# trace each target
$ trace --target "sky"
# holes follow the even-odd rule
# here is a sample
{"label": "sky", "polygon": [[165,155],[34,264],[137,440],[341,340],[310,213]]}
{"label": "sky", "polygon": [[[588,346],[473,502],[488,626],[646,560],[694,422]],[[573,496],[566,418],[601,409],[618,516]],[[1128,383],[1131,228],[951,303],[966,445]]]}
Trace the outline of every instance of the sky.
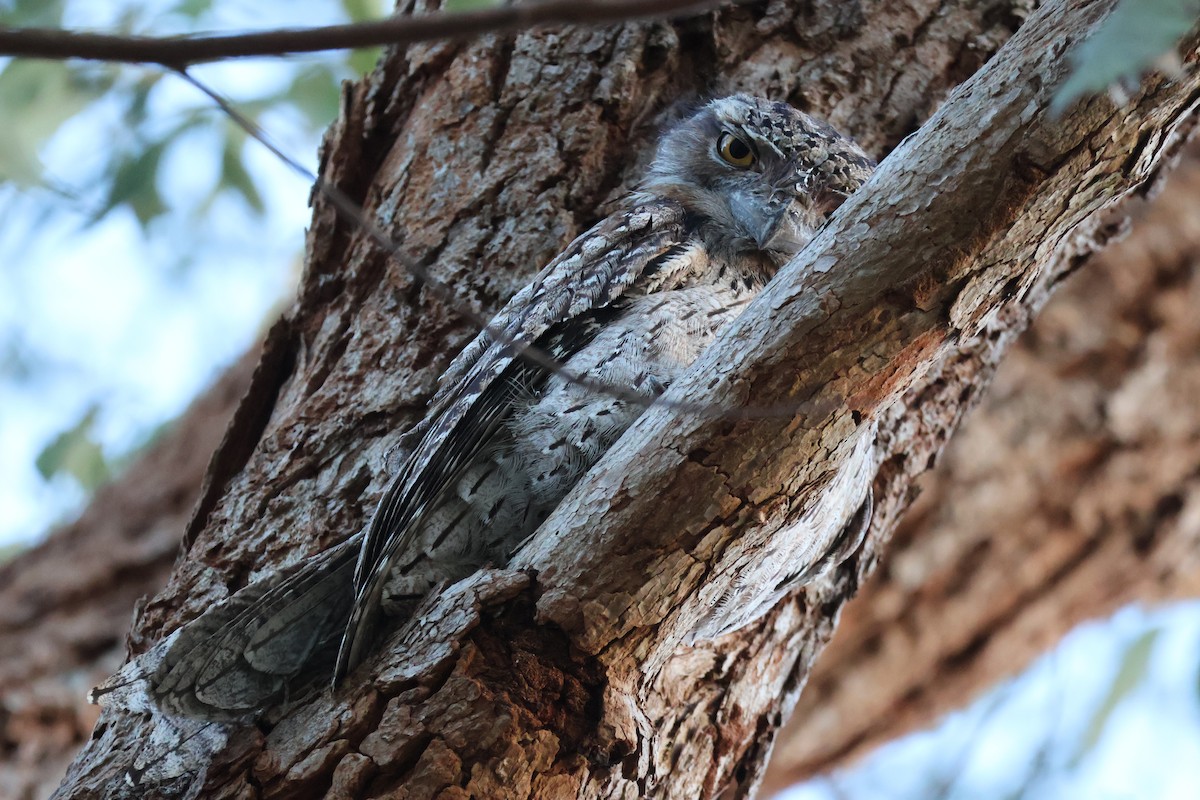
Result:
{"label": "sky", "polygon": [[1079,626],[1020,675],[990,690],[967,708],[948,715],[930,729],[889,743],[846,771],[811,781],[778,794],[775,800],[916,800],[996,798],[1107,800],[1196,800],[1200,793],[1200,709],[1197,667],[1200,662],[1200,603],[1191,602],[1148,610],[1131,605],[1108,619]]}
{"label": "sky", "polygon": [[[50,182],[78,188],[78,199],[60,201],[47,191],[0,186],[0,353],[17,352],[33,369],[0,374],[0,545],[33,542],[80,510],[87,494],[65,474],[46,482],[34,466],[39,452],[96,406],[95,436],[110,459],[125,454],[183,411],[191,399],[246,350],[290,295],[299,273],[310,185],[255,143],[246,144],[246,163],[263,198],[267,213],[256,215],[238,195],[220,195],[199,224],[187,215],[158,219],[144,232],[130,209],[122,207],[89,225],[97,199],[73,179],[102,167],[105,152],[96,141],[117,143],[124,133],[119,105],[101,101],[73,118],[48,141],[40,154]],[[215,182],[220,156],[211,134],[198,128],[166,151],[157,186],[169,205],[187,210]],[[289,81],[294,67],[271,60],[249,60],[196,68],[197,76],[233,98],[262,94]],[[301,162],[315,170],[319,132],[309,129],[300,115],[283,112],[264,120],[276,141]],[[184,81],[168,75],[151,94],[151,117],[169,120],[206,101]],[[218,2],[220,21],[231,28],[280,24],[280,3]],[[69,25],[103,29],[121,14],[120,4],[76,3],[70,4]],[[309,2],[302,19],[307,25],[344,21],[337,2]]]}

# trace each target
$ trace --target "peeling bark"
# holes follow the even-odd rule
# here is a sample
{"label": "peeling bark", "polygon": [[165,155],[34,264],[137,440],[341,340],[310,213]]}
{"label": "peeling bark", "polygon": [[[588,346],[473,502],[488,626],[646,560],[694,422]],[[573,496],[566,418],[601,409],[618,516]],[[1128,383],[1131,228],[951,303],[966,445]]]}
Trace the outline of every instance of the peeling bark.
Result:
{"label": "peeling bark", "polygon": [[[999,357],[1059,281],[1102,241],[1130,193],[1144,192],[1192,124],[1195,78],[1153,83],[1120,113],[1101,99],[1052,124],[1044,110],[1062,68],[1061,50],[1111,7],[1111,2],[1048,6],[913,139],[908,140],[802,258],[758,303],[705,360],[710,372],[674,394],[759,406],[797,404],[795,417],[680,418],[652,410],[555,514],[514,565],[529,571],[483,573],[468,627],[455,623],[453,593],[435,598],[426,619],[446,619],[417,638],[438,652],[424,657],[402,631],[340,690],[293,709],[270,730],[247,729],[209,771],[204,796],[604,797],[749,795],[759,778],[773,739],[846,600],[873,565],[912,488],[990,376]],[[859,137],[876,153],[925,115],[976,57],[958,31],[985,24],[985,12],[932,3],[924,19],[908,10],[857,15],[825,7],[798,12],[780,3],[726,11],[705,20],[424,47],[386,56],[370,82],[351,89],[324,156],[323,173],[404,239],[407,250],[481,308],[491,308],[622,192],[663,100],[695,91],[740,89],[789,97]],[[435,378],[470,332],[318,200],[302,293],[285,324],[273,329],[244,418],[264,421],[230,438],[215,459],[185,553],[169,584],[134,623],[137,650],[260,575],[357,530],[386,480],[381,465],[398,434],[418,417]],[[704,593],[732,580],[738,557],[804,509],[839,456],[838,444],[865,418],[880,424],[880,513],[862,556],[743,632],[697,648],[675,648],[702,610]],[[108,711],[59,790],[62,797],[110,796],[139,733],[138,716]],[[897,69],[884,54],[908,54]]]}

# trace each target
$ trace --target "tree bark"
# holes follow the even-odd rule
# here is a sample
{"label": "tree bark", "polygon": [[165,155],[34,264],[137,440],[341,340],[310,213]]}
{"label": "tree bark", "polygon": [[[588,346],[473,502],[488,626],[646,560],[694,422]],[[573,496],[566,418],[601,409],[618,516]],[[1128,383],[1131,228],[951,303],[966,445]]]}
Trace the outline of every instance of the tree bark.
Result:
{"label": "tree bark", "polygon": [[777,788],[829,770],[966,702],[981,689],[1017,672],[1074,625],[1132,602],[1148,603],[1200,597],[1200,405],[1200,318],[1200,151],[1194,145],[1159,197],[1139,215],[1129,238],[1109,248],[1062,289],[1000,369],[986,400],[948,447],[934,476],[899,527],[883,563],[848,609],[830,646],[822,655],[773,760],[768,785]]}
{"label": "tree bark", "polygon": [[[1128,239],[1110,247],[1061,289],[1001,365],[991,389],[949,446],[893,537],[879,568],[845,611],[774,750],[761,794],[847,764],[877,745],[922,726],[1017,670],[1079,621],[1109,613],[1117,604],[1193,598],[1200,594],[1200,572],[1193,557],[1200,528],[1195,512],[1173,512],[1175,494],[1194,509],[1196,482],[1157,465],[1185,456],[1200,432],[1200,409],[1189,400],[1200,392],[1194,302],[1200,264],[1200,157],[1194,149],[1135,224]],[[119,667],[134,598],[160,590],[169,573],[181,527],[200,487],[204,466],[250,380],[251,357],[236,364],[118,483],[100,493],[82,518],[0,570],[0,690],[5,710],[0,761],[0,797],[48,797],[94,724],[100,710],[83,702],[81,687],[94,685]],[[1134,407],[1125,424],[1168,423],[1167,429],[1119,435],[1101,410],[1162,374],[1171,376],[1156,404]],[[1072,509],[1079,496],[1116,510],[1080,525]],[[1016,535],[1026,538],[997,557],[991,547]],[[1129,473],[1152,478],[1148,492]],[[1045,573],[1064,577],[1042,585]],[[124,554],[138,552],[133,569]]]}
{"label": "tree bark", "polygon": [[[740,365],[743,391],[716,394],[758,406],[807,400],[795,418],[674,419],[653,411],[557,513],[517,561],[530,572],[492,571],[432,605],[424,629],[353,677],[344,689],[295,709],[265,736],[257,728],[240,731],[209,775],[205,794],[470,796],[745,796],[755,785],[776,731],[849,594],[871,567],[912,486],[989,376],[999,356],[1061,278],[1080,263],[1131,192],[1143,192],[1192,121],[1195,84],[1154,82],[1123,112],[1097,100],[1056,124],[1043,111],[1061,69],[1061,44],[1081,35],[1112,4],[1096,3],[1068,11],[1052,4],[914,140],[910,140],[804,257],[817,268],[811,281],[797,268],[757,305],[787,310],[772,321],[750,315],[707,363]],[[406,248],[482,308],[492,308],[623,189],[630,162],[661,99],[704,85],[790,95],[878,150],[914,119],[898,96],[931,104],[954,78],[913,60],[880,83],[845,57],[869,46],[919,50],[931,41],[960,44],[953,24],[983,12],[938,6],[926,19],[844,20],[840,8],[804,14],[779,6],[731,10],[702,21],[417,48],[387,57],[371,81],[351,91],[325,156],[325,174],[405,238]],[[256,381],[213,465],[173,581],[134,624],[136,649],[267,571],[357,530],[386,479],[377,468],[399,431],[414,422],[437,374],[470,331],[443,309],[430,309],[412,280],[318,201],[311,233],[309,267],[298,304],[269,338]],[[798,510],[837,455],[832,449],[862,419],[881,426],[880,515],[861,558],[744,632],[691,650],[674,650],[705,592],[729,579],[731,558]],[[63,796],[107,796],[141,732],[138,716],[108,710],[59,792]],[[845,35],[817,57],[831,91],[814,100],[775,69],[812,52],[811,22],[822,13],[845,21]],[[647,447],[656,425],[671,448]],[[873,108],[884,122],[853,126]],[[822,329],[821,341],[801,335],[805,325]]]}

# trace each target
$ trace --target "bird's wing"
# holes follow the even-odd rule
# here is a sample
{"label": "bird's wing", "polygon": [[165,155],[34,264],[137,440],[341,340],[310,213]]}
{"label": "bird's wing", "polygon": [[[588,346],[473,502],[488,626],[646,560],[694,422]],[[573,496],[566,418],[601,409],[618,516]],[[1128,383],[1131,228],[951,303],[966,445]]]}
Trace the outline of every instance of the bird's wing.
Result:
{"label": "bird's wing", "polygon": [[393,566],[411,547],[424,514],[486,446],[511,411],[514,383],[527,383],[546,374],[546,368],[520,355],[522,348],[538,346],[560,361],[587,340],[564,335],[564,328],[612,304],[642,276],[665,265],[670,269],[680,260],[671,258],[685,244],[684,210],[676,203],[656,202],[610,216],[578,238],[495,316],[487,330],[479,334],[450,365],[432,402],[421,440],[385,493],[368,527],[355,572],[355,602],[342,644],[334,677],[335,683],[361,661],[372,634],[382,591]]}
{"label": "bird's wing", "polygon": [[168,712],[208,720],[234,720],[261,710],[282,697],[320,651],[337,642],[352,601],[352,567],[360,536],[356,536],[296,565],[249,586],[184,627],[150,678],[151,693],[159,706]]}

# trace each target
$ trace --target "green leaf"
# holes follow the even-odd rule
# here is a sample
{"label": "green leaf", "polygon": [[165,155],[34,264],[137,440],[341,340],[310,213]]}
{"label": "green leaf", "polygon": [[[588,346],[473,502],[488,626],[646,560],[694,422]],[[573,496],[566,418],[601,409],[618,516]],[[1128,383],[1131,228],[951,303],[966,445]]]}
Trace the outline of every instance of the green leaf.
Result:
{"label": "green leaf", "polygon": [[1120,668],[1106,696],[1093,715],[1072,760],[1072,765],[1076,765],[1086,753],[1090,752],[1099,741],[1114,711],[1127,696],[1144,681],[1153,647],[1160,632],[1158,629],[1150,629],[1141,634],[1126,650],[1122,659]]}
{"label": "green leaf", "polygon": [[173,12],[195,20],[210,11],[212,5],[212,0],[184,0],[174,7]]}
{"label": "green leaf", "polygon": [[1071,75],[1058,90],[1051,106],[1052,113],[1061,113],[1072,101],[1083,95],[1102,91],[1119,81],[1138,77],[1158,61],[1173,52],[1178,42],[1195,24],[1200,13],[1200,0],[1122,0],[1090,38],[1075,47],[1070,56],[1073,67]]}
{"label": "green leaf", "polygon": [[252,209],[259,214],[265,213],[265,205],[243,160],[244,146],[244,136],[240,136],[240,130],[227,135],[222,150],[222,171],[217,190],[230,189],[241,195]]}
{"label": "green leaf", "polygon": [[38,156],[39,148],[68,120],[94,100],[111,85],[111,78],[97,78],[94,73],[86,73],[58,62],[17,59],[9,63],[0,74],[0,108],[4,109],[4,134],[0,139],[0,180],[9,180],[26,186],[41,183],[42,166]]}
{"label": "green leaf", "polygon": [[62,26],[62,16],[65,5],[65,0],[14,0],[8,9],[0,8],[0,24],[10,27],[52,27],[57,28]]}
{"label": "green leaf", "polygon": [[98,214],[94,217],[93,222],[122,204],[130,206],[142,227],[146,228],[150,222],[168,210],[157,188],[157,175],[162,156],[169,142],[169,138],[149,145],[145,150],[121,157],[116,164],[108,197]]}
{"label": "green leaf", "polygon": [[61,474],[69,475],[88,492],[92,492],[111,477],[111,471],[101,448],[94,440],[92,432],[98,409],[93,405],[75,425],[60,434],[40,452],[35,461],[36,468],[45,480],[50,480]]}
{"label": "green leaf", "polygon": [[355,75],[363,75],[373,70],[383,52],[383,48],[377,47],[351,50],[346,58],[346,63]]}
{"label": "green leaf", "polygon": [[[124,122],[129,129],[136,130],[147,121],[149,96],[165,73],[146,72],[131,85],[124,85],[119,91],[128,92],[128,96],[125,100]],[[176,134],[183,132],[177,129]]]}
{"label": "green leaf", "polygon": [[341,0],[341,5],[349,20],[355,22],[366,21],[383,17],[387,14],[383,0]]}
{"label": "green leaf", "polygon": [[313,65],[299,71],[281,98],[293,105],[305,115],[311,125],[322,130],[329,125],[338,114],[340,89],[338,79],[326,65]]}

